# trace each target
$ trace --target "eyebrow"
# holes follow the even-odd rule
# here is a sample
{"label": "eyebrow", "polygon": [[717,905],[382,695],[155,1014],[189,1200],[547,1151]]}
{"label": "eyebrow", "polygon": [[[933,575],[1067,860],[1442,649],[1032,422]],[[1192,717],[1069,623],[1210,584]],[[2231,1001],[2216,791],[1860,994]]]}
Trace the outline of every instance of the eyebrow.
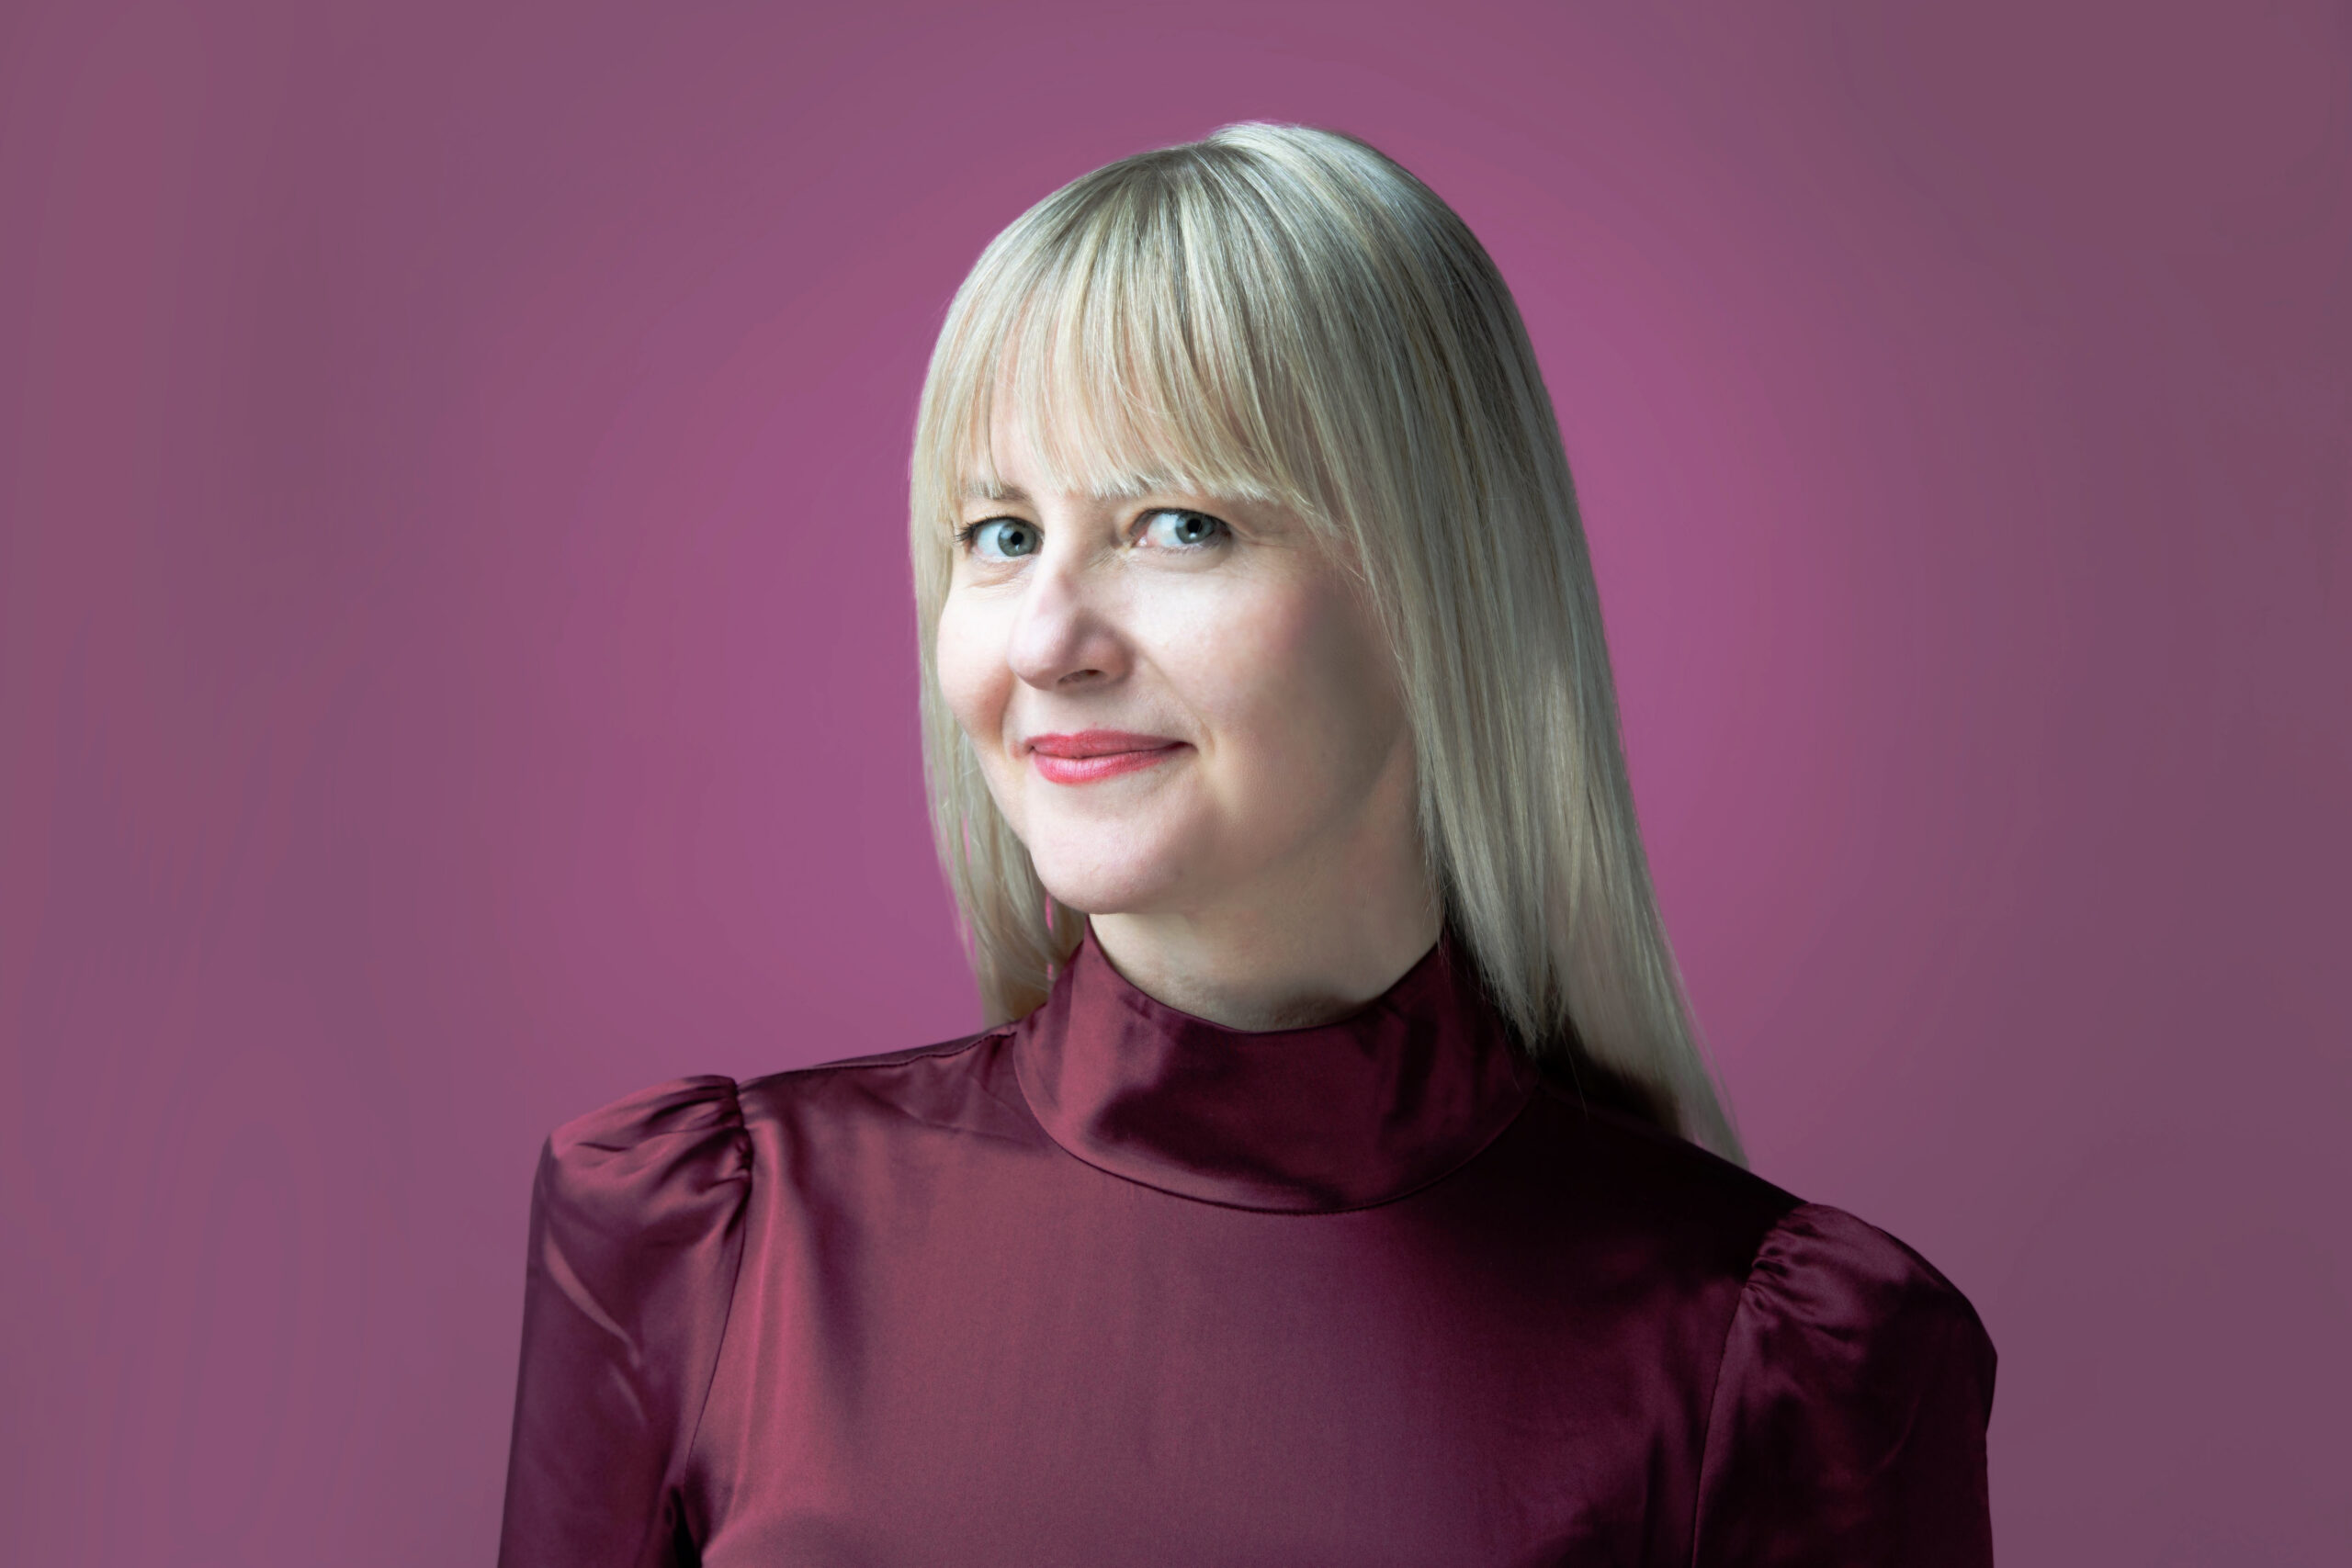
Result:
{"label": "eyebrow", "polygon": [[1007,502],[1026,504],[1032,503],[1032,498],[1021,487],[1000,482],[968,481],[962,487],[962,500],[997,502]]}

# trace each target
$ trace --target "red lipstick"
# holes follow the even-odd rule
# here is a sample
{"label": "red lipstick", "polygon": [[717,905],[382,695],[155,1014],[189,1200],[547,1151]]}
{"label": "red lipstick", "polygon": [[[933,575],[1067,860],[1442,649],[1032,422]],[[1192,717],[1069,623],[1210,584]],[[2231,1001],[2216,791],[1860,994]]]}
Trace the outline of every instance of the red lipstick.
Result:
{"label": "red lipstick", "polygon": [[1080,732],[1042,734],[1030,739],[1024,746],[1037,773],[1049,782],[1067,784],[1085,784],[1155,766],[1185,748],[1183,742],[1164,737],[1103,729],[1091,729]]}

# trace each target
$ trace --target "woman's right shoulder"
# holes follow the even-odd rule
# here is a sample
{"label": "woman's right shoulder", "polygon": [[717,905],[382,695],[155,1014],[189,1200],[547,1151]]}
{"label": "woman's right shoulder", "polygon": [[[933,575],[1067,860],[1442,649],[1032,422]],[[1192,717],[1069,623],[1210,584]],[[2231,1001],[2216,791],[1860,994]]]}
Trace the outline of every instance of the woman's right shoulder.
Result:
{"label": "woman's right shoulder", "polygon": [[1005,1133],[1019,1120],[1010,1112],[1019,1095],[1004,1049],[1013,1032],[1007,1026],[938,1043],[786,1069],[744,1081],[739,1088],[743,1114],[753,1126],[784,1145],[816,1149],[845,1140],[899,1139],[959,1131]]}
{"label": "woman's right shoulder", "polygon": [[998,1121],[1006,1110],[991,1046],[1009,1033],[1001,1028],[936,1043],[820,1063],[741,1080],[720,1075],[693,1075],[654,1084],[567,1122],[548,1135],[539,1167],[541,1201],[592,1229],[642,1234],[650,1223],[708,1224],[746,1197],[762,1129],[782,1129],[787,1137],[812,1137],[876,1119],[885,1126],[966,1124]]}
{"label": "woman's right shoulder", "polygon": [[549,1134],[541,1152],[535,1197],[548,1224],[573,1236],[644,1238],[708,1228],[741,1204],[749,1184],[752,1152],[739,1086],[729,1076],[695,1074],[650,1086],[567,1122]]}

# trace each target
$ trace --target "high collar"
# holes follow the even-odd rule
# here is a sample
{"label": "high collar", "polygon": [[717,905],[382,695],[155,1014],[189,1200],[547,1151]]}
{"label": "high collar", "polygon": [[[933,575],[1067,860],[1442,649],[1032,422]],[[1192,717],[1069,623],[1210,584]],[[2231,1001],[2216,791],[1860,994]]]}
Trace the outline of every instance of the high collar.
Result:
{"label": "high collar", "polygon": [[1306,1213],[1360,1208],[1404,1196],[1449,1174],[1492,1141],[1524,1106],[1535,1085],[1463,953],[1448,935],[1381,996],[1340,1021],[1303,1029],[1238,1031],[1179,1010],[1143,993],[1113,967],[1090,930],[1043,1004],[1018,1025],[1012,1058],[1023,1096],[1048,1134],[1069,1154],[1102,1170],[1178,1196],[1252,1210]]}

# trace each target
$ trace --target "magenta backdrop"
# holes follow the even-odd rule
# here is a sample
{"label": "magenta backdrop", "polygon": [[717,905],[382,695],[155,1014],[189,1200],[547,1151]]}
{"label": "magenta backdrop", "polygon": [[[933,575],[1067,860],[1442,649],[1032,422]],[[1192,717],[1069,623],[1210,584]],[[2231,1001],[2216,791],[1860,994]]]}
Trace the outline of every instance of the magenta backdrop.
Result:
{"label": "magenta backdrop", "polygon": [[1254,116],[1354,130],[1422,173],[1486,239],[1521,298],[1558,402],[1604,590],[1635,779],[1668,921],[1761,1174],[1905,1236],[1973,1297],[2002,1354],[1991,1478],[2005,1563],[2338,1563],[2352,1534],[2347,953],[2352,681],[2352,24],[2342,6],[1598,6],[1200,4],[1115,17],[1098,6],[775,7],[287,4],[8,6],[0,17],[0,1490],[12,1561],[87,1564],[403,1564],[487,1560],[503,1483],[531,1164],[549,1126],[637,1086],[693,1070],[741,1075],[965,1033],[978,1021],[922,821],[902,483],[913,396],[944,302],[988,235],[1050,187],[1110,158]]}

